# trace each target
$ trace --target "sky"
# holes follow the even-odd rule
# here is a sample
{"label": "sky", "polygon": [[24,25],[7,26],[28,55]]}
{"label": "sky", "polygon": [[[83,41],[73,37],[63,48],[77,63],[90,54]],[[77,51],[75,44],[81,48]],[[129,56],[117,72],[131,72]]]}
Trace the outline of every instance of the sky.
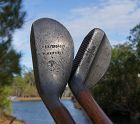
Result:
{"label": "sky", "polygon": [[48,18],[52,18],[58,21],[64,25],[69,31],[73,39],[74,43],[75,51],[75,55],[80,45],[84,38],[89,32],[91,30],[95,28],[100,28],[105,31],[106,34],[112,46],[113,45],[123,43],[127,41],[127,37],[129,34],[130,29],[131,29],[139,23],[140,23],[140,0],[23,0],[23,8],[27,13],[25,20],[25,22],[22,28],[15,31],[13,39],[13,45],[16,50],[22,54],[21,63],[22,66],[26,66],[28,68],[32,69],[32,62],[30,46],[30,32],[32,23],[37,19],[46,17]]}

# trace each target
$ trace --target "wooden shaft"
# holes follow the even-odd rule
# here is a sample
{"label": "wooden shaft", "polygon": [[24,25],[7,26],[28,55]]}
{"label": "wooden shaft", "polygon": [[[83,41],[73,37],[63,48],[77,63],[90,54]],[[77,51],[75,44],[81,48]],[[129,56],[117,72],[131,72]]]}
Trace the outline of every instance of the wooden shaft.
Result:
{"label": "wooden shaft", "polygon": [[82,90],[79,94],[77,99],[80,104],[86,112],[91,120],[93,124],[112,124],[111,120],[107,117],[107,116],[99,106],[93,98],[91,94],[88,90]]}
{"label": "wooden shaft", "polygon": [[49,111],[54,120],[56,124],[76,124],[68,110],[66,108],[60,101],[58,97],[54,98],[52,98],[54,99],[50,101],[49,99],[49,101],[45,98],[42,96],[42,99],[45,105]]}
{"label": "wooden shaft", "polygon": [[50,112],[56,123],[57,124],[75,124],[75,123],[72,117],[66,108],[64,106],[62,107],[58,107],[50,110]]}

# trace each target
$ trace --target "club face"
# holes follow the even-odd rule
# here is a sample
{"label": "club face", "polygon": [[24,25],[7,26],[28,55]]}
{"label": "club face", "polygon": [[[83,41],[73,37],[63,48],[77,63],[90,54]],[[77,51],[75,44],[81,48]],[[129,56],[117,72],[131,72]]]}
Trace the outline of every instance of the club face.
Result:
{"label": "club face", "polygon": [[72,39],[69,33],[65,27],[58,22],[54,20],[47,18],[43,18],[34,22],[32,26],[31,33],[31,49],[32,53],[33,65],[36,82],[37,88],[39,92],[40,96],[48,99],[52,99],[54,96],[59,97],[61,96],[64,90],[71,71],[72,64],[74,53],[74,48]]}
{"label": "club face", "polygon": [[92,61],[92,65],[90,69],[89,74],[88,74],[86,79],[85,82],[88,88],[90,88],[94,86],[103,76],[106,72],[110,64],[112,50],[109,40],[108,40],[106,35],[104,35],[104,37],[99,49],[98,52],[97,52],[93,62]]}
{"label": "club face", "polygon": [[77,79],[82,83],[83,83],[89,88],[96,84],[101,78],[104,74],[108,68],[110,62],[111,56],[111,46],[105,34],[102,30],[98,29],[95,29],[90,32],[89,33],[85,38],[75,58],[73,66],[71,78],[76,79]]}

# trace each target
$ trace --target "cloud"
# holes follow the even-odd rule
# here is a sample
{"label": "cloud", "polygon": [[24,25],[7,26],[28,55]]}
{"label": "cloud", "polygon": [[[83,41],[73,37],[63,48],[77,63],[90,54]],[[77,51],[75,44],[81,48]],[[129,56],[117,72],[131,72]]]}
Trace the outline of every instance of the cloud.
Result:
{"label": "cloud", "polygon": [[[104,30],[108,36],[108,37],[112,44],[116,44],[119,43],[124,42],[126,38],[129,34],[129,30],[134,27],[134,26],[140,22],[140,4],[139,0],[99,0],[99,2],[94,3],[94,1],[87,6],[87,5],[80,7],[73,8],[69,9],[65,12],[65,17],[62,18],[62,15],[57,15],[53,10],[53,14],[51,13],[45,13],[49,11],[47,11],[47,7],[46,6],[46,10],[36,10],[36,14],[32,15],[34,10],[29,11],[31,12],[27,12],[29,21],[26,22],[22,29],[18,30],[14,35],[14,45],[17,50],[22,52],[23,54],[22,60],[21,63],[29,67],[32,67],[31,53],[30,50],[30,29],[32,22],[38,18],[45,17],[50,17],[60,21],[62,23],[66,26],[72,35],[74,42],[76,50],[74,51],[77,51],[83,39],[87,34],[89,31],[96,27],[100,28]],[[37,3],[33,3],[37,6]],[[40,1],[40,5],[41,7],[41,3]]]}
{"label": "cloud", "polygon": [[83,39],[83,35],[87,34],[90,30],[96,27],[101,28],[108,34],[116,33],[117,34],[124,36],[125,39],[128,34],[130,29],[134,27],[135,25],[139,23],[140,19],[140,4],[139,0],[116,0],[118,1],[112,0],[102,0],[102,3],[100,0],[99,4],[96,4],[96,6],[93,2],[90,6],[87,6],[79,8],[73,8],[71,11],[71,15],[69,15],[70,17],[66,25],[68,25],[68,27],[71,33],[72,33],[76,40],[80,38],[81,36]]}
{"label": "cloud", "polygon": [[111,40],[112,46],[124,43],[127,41],[125,40],[112,40],[114,39]]}

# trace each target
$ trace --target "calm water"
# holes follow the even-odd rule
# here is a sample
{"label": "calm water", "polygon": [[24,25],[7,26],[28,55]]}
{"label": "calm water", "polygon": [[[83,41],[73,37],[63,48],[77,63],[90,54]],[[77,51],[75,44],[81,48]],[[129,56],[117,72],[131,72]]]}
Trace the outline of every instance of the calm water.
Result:
{"label": "calm water", "polygon": [[[51,116],[47,110],[44,104],[42,103],[44,102],[38,101],[30,101],[26,102],[13,102],[13,115],[17,117],[18,119],[25,120],[23,121],[27,123],[25,124],[55,124]],[[65,100],[61,101],[63,102],[66,107],[67,105],[67,108],[73,117],[77,124],[90,124],[89,120],[86,116],[86,114],[82,111],[78,109],[75,109],[73,104],[71,100]]]}
{"label": "calm water", "polygon": [[[17,117],[18,119],[25,120],[23,121],[27,124],[55,124],[51,116],[44,105],[41,101],[28,101],[24,102],[13,102],[13,115]],[[70,112],[76,122],[76,124],[90,124],[90,122],[88,118],[84,112],[78,109],[75,109],[75,108],[71,100],[64,100],[62,101],[67,108]],[[129,119],[119,118],[113,118],[113,120],[114,124],[140,124],[140,121],[128,120]]]}

